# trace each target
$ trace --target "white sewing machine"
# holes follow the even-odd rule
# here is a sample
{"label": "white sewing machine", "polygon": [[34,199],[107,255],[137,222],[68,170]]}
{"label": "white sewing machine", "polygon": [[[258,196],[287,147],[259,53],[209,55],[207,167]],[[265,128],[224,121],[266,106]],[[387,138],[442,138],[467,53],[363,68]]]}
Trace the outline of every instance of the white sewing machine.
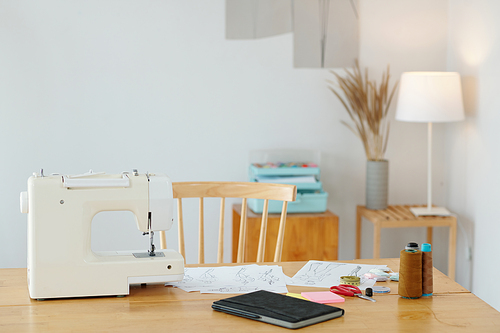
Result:
{"label": "white sewing machine", "polygon": [[[88,173],[74,176],[55,174],[44,176],[43,170],[28,179],[28,192],[21,192],[21,212],[28,213],[28,285],[30,297],[35,299],[114,295],[129,295],[129,284],[142,283],[159,283],[183,280],[184,271],[184,259],[180,254],[172,250],[155,250],[153,242],[153,231],[169,229],[173,222],[173,197],[171,180],[164,174],[138,174],[136,170],[132,173],[125,172],[121,174]],[[138,229],[143,232],[149,232],[150,242],[149,250],[142,253],[135,253],[118,251],[96,252],[91,251],[91,224],[94,216],[101,211],[131,211],[135,215]]]}

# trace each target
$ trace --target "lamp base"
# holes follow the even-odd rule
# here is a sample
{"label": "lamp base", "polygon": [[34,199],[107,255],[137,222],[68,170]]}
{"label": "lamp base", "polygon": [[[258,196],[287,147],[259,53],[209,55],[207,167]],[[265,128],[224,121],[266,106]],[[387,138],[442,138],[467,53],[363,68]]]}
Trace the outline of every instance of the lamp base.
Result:
{"label": "lamp base", "polygon": [[431,207],[430,209],[427,207],[412,207],[414,208],[410,208],[410,210],[416,217],[421,216],[450,216],[451,214],[446,208],[442,207]]}

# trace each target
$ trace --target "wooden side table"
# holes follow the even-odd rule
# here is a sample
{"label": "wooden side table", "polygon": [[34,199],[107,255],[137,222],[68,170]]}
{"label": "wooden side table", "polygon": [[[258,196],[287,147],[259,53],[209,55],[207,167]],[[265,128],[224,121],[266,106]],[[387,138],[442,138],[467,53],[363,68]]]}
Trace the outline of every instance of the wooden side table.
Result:
{"label": "wooden side table", "polygon": [[[330,260],[337,260],[338,256],[338,216],[327,210],[325,213],[287,213],[282,257],[282,261]],[[248,209],[247,214],[247,239],[245,243],[245,262],[251,262],[256,260],[260,228],[262,216]],[[273,261],[274,252],[280,219],[280,214],[268,214],[268,226],[265,247],[265,254],[264,261],[269,262]],[[232,221],[232,261],[236,262],[240,224],[241,204],[233,204]]]}
{"label": "wooden side table", "polygon": [[397,228],[420,227],[427,227],[427,242],[432,244],[433,227],[449,227],[448,271],[448,275],[451,279],[455,280],[456,254],[456,243],[457,221],[456,216],[425,216],[415,217],[408,208],[413,207],[421,207],[417,205],[393,205],[384,210],[372,210],[368,209],[364,206],[357,206],[356,223],[356,259],[359,259],[361,255],[361,245],[362,217],[374,224],[373,258],[380,258],[380,237],[382,228]]}

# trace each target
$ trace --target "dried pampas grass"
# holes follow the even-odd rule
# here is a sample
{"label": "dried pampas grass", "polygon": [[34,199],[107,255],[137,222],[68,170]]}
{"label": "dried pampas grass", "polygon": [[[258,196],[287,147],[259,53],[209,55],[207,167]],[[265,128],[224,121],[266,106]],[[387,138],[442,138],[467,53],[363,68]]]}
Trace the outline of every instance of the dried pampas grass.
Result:
{"label": "dried pampas grass", "polygon": [[357,59],[353,70],[345,69],[347,76],[343,77],[332,71],[330,72],[336,77],[337,82],[326,80],[331,84],[328,88],[334,93],[344,106],[355,126],[353,126],[341,120],[353,133],[361,139],[368,160],[376,161],[383,160],[386,151],[389,132],[389,123],[387,116],[390,104],[397,87],[398,83],[397,81],[389,94],[390,67],[387,67],[387,72],[383,72],[381,84],[377,87],[376,80],[370,81],[368,77],[368,71],[366,68],[363,77]]}

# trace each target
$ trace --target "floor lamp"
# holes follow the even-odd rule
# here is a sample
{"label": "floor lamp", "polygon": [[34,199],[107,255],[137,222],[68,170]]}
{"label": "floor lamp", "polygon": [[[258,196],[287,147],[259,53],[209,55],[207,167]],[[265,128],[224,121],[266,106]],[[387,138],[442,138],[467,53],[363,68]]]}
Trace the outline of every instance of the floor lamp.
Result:
{"label": "floor lamp", "polygon": [[412,208],[411,211],[416,216],[424,216],[428,215],[439,216],[447,216],[451,214],[445,207],[432,207],[432,171],[431,167],[432,145],[432,122],[450,122],[464,120],[464,111],[460,78],[459,74],[455,72],[404,72],[401,77],[396,115],[396,120],[412,122],[428,122],[428,162],[427,207],[417,208]]}

